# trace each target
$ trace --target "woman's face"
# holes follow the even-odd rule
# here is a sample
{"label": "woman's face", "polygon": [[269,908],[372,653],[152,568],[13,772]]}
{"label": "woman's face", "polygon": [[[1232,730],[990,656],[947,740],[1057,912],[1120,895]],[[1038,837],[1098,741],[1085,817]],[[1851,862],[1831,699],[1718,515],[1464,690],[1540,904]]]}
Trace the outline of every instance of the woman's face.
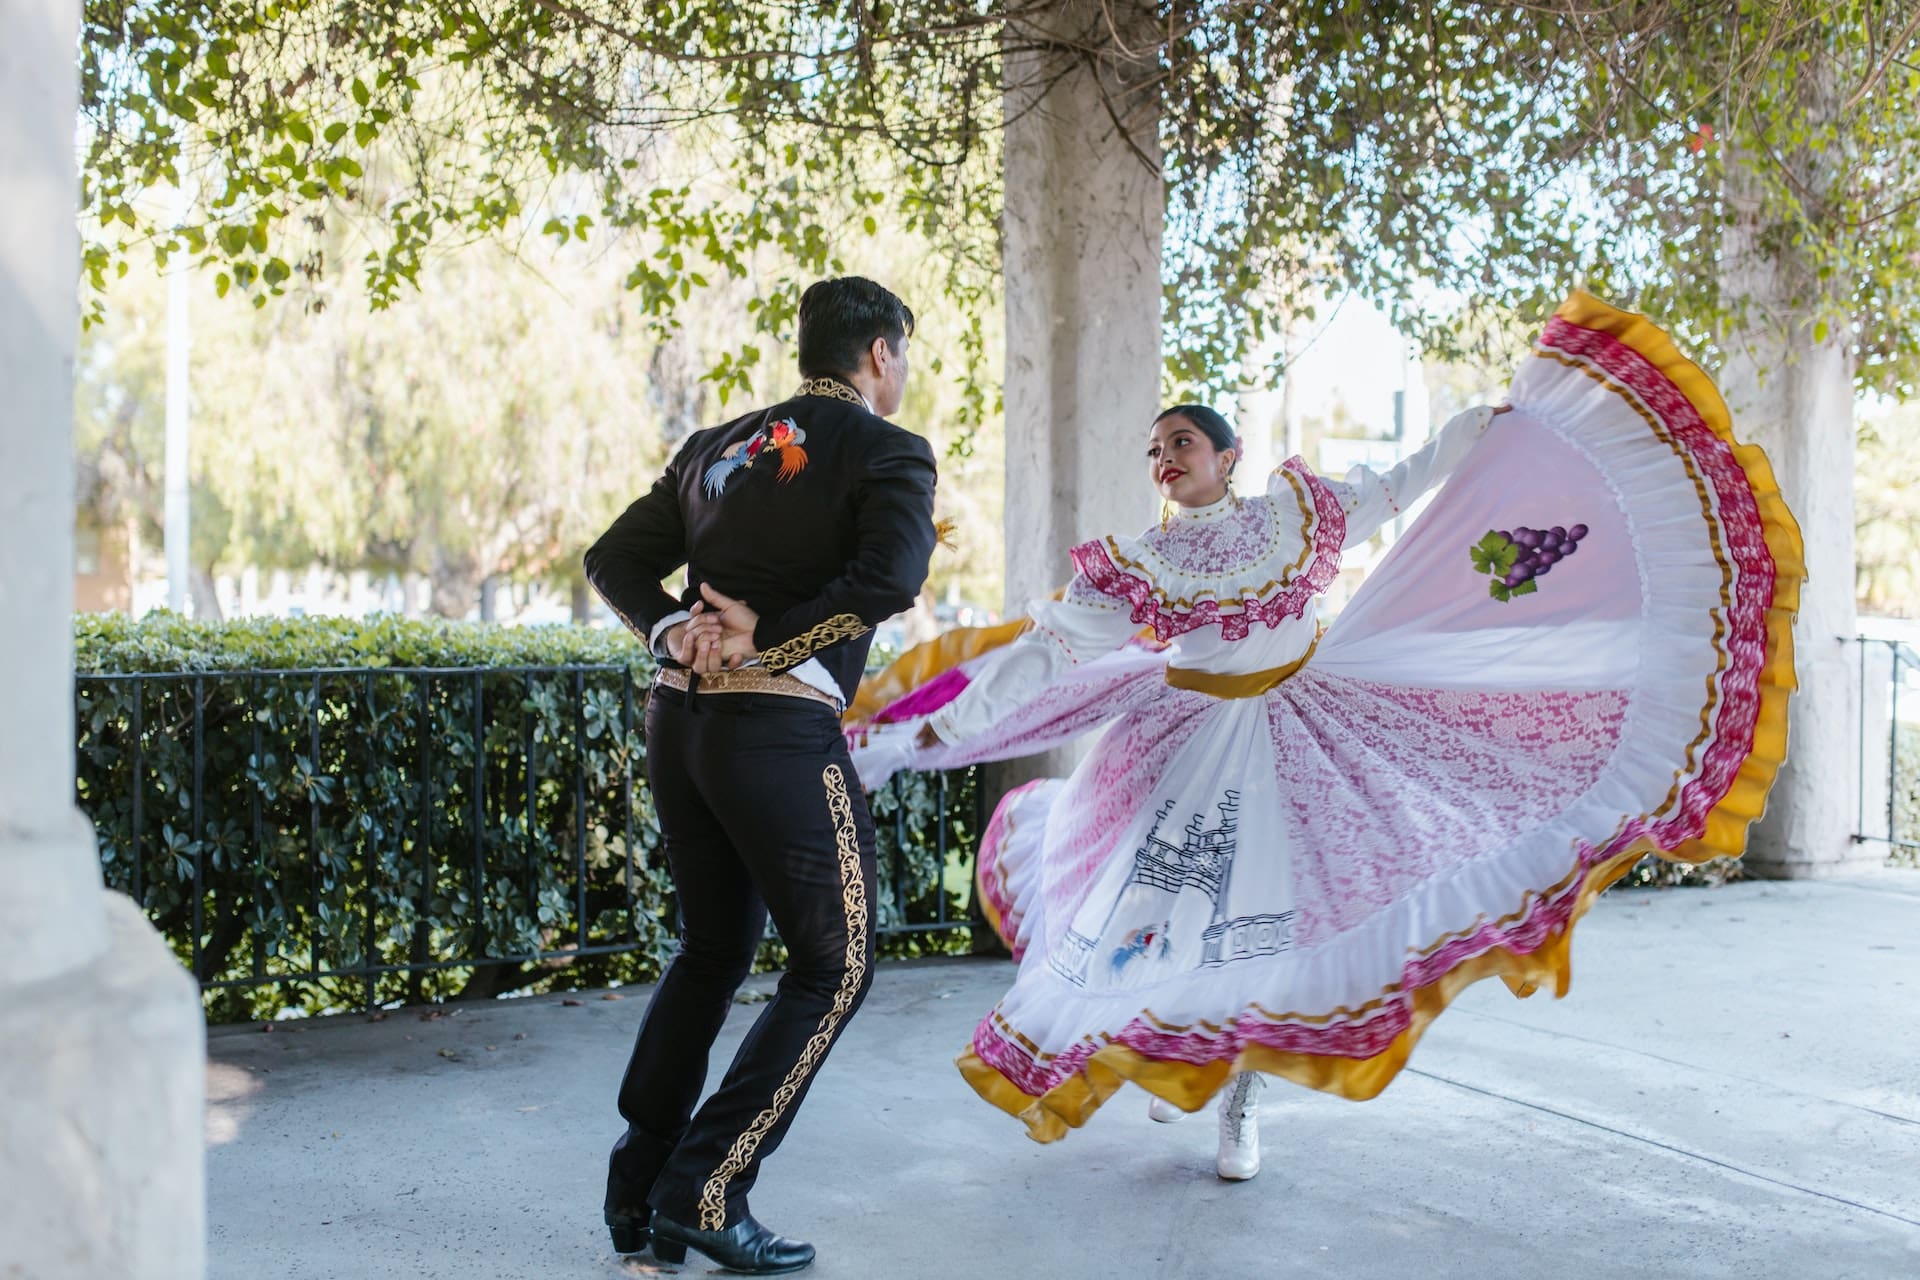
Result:
{"label": "woman's face", "polygon": [[1149,437],[1147,455],[1150,477],[1161,497],[1182,507],[1200,507],[1216,502],[1226,495],[1230,470],[1236,456],[1233,449],[1217,450],[1209,437],[1183,415],[1170,415],[1155,423]]}

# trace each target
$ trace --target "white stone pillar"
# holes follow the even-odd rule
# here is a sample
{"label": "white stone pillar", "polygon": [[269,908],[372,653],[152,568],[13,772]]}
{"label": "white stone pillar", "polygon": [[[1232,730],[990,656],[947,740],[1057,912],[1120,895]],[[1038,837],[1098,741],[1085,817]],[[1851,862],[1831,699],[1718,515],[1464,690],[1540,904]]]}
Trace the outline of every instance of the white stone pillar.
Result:
{"label": "white stone pillar", "polygon": [[1235,484],[1241,493],[1258,493],[1264,488],[1266,477],[1290,456],[1287,450],[1287,384],[1292,372],[1276,377],[1267,370],[1274,357],[1285,351],[1285,334],[1273,333],[1247,353],[1243,366],[1243,385],[1236,399],[1235,411],[1231,416],[1244,446],[1235,474]]}
{"label": "white stone pillar", "polygon": [[1067,0],[1010,25],[1007,37],[1004,162],[1004,262],[1007,338],[1005,370],[1007,605],[1013,611],[1063,585],[1071,573],[1066,551],[1076,542],[1107,533],[1137,534],[1157,513],[1143,450],[1161,388],[1161,249],[1164,203],[1157,134],[1160,114],[1158,88],[1140,86],[1157,71],[1152,7],[1137,0]]}
{"label": "white stone pillar", "polygon": [[7,234],[0,237],[0,384],[8,398],[0,437],[0,749],[0,1063],[0,1276],[196,1277],[204,1272],[202,1167],[203,1024],[196,987],[129,900],[103,891],[93,832],[74,805],[72,376],[78,317],[75,153],[77,0],[0,0],[0,187],[8,206]]}
{"label": "white stone pillar", "polygon": [[[1006,310],[1005,431],[1006,608],[1012,616],[1069,581],[1071,545],[1103,534],[1134,534],[1149,525],[1158,511],[1143,452],[1161,386],[1161,250],[1164,204],[1158,137],[1161,98],[1149,81],[1157,69],[1152,7],[1138,0],[1065,0],[1010,22],[1005,39],[1003,254]],[[1077,753],[1070,750],[993,769],[988,786],[1003,790],[1031,777],[1068,772]]]}
{"label": "white stone pillar", "polygon": [[[1728,356],[1720,379],[1739,437],[1764,448],[1804,536],[1808,579],[1802,589],[1795,638],[1799,688],[1790,705],[1788,759],[1772,790],[1767,815],[1752,828],[1745,863],[1757,875],[1792,878],[1847,873],[1875,865],[1884,858],[1884,847],[1852,842],[1859,798],[1860,717],[1854,558],[1854,387],[1845,326],[1823,305],[1822,287],[1809,263],[1795,256],[1786,237],[1769,236],[1755,176],[1736,167],[1727,188],[1734,219],[1724,243],[1724,286],[1729,300],[1746,311],[1723,345]],[[1801,176],[1817,183],[1816,169]]]}

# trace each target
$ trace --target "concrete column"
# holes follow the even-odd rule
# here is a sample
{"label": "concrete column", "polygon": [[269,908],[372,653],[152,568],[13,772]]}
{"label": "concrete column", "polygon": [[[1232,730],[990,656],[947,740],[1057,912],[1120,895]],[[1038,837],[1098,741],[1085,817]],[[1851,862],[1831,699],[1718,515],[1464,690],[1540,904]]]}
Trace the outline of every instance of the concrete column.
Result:
{"label": "concrete column", "polygon": [[1159,165],[1157,88],[1140,86],[1156,72],[1153,9],[1138,0],[1067,0],[1011,24],[1006,40],[1004,247],[1007,353],[1005,370],[1007,605],[1014,610],[1064,584],[1070,573],[1066,552],[1077,541],[1108,533],[1138,533],[1158,511],[1144,461],[1145,438],[1158,404],[1161,380],[1161,247],[1165,200]]}
{"label": "concrete column", "polygon": [[195,1277],[204,1271],[202,1164],[203,1023],[196,988],[130,900],[103,890],[93,832],[74,806],[72,376],[78,317],[75,153],[77,0],[0,0],[0,190],[8,193],[8,231],[0,240],[0,384],[8,396],[0,444],[0,712],[0,1029],[0,1275],[40,1278],[80,1276]]}
{"label": "concrete column", "polygon": [[[1152,6],[1139,0],[1067,0],[1010,21],[1005,39],[1004,260],[1007,339],[1004,398],[1006,429],[1006,607],[1011,615],[1065,584],[1071,575],[1069,547],[1094,536],[1138,533],[1156,518],[1159,505],[1146,472],[1144,447],[1161,388],[1161,248],[1165,203],[1157,132],[1160,113]],[[1068,772],[1077,753],[1071,750],[995,769],[988,783],[1003,790],[1031,777]]]}
{"label": "concrete column", "polygon": [[1287,385],[1291,372],[1276,378],[1265,371],[1273,357],[1286,349],[1284,334],[1275,333],[1249,351],[1243,367],[1252,375],[1236,397],[1235,411],[1231,416],[1245,446],[1235,473],[1235,484],[1241,493],[1259,493],[1271,472],[1291,455],[1287,451]]}
{"label": "concrete column", "polygon": [[[1723,345],[1728,356],[1720,381],[1740,437],[1764,447],[1804,536],[1808,572],[1795,631],[1799,689],[1791,704],[1788,759],[1772,790],[1767,814],[1752,830],[1745,864],[1756,875],[1792,878],[1849,873],[1881,862],[1884,848],[1852,842],[1859,798],[1860,714],[1854,562],[1854,387],[1842,308],[1808,262],[1796,255],[1791,237],[1771,235],[1757,176],[1736,166],[1728,184],[1733,220],[1724,243],[1724,287],[1739,319]],[[1810,158],[1801,180],[1819,183],[1818,158]]]}

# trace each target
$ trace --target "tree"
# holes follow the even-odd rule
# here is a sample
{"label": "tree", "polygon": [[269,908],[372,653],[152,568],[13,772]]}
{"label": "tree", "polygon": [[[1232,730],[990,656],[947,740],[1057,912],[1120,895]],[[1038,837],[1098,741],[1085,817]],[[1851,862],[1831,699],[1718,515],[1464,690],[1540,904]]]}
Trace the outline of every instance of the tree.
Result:
{"label": "tree", "polygon": [[[460,618],[477,607],[484,580],[562,580],[576,568],[577,552],[658,469],[664,448],[655,417],[645,411],[652,393],[652,341],[604,267],[579,252],[556,259],[545,278],[484,249],[430,266],[431,287],[412,306],[371,314],[349,284],[344,305],[313,313],[202,308],[195,335],[194,432],[195,569],[201,574],[247,566],[417,572],[431,580],[433,611]],[[136,518],[157,538],[160,488],[161,287],[141,274],[125,296],[124,322],[85,334],[79,373],[79,447],[102,480],[92,496],[97,518]]]}
{"label": "tree", "polygon": [[[1773,792],[1769,814],[1753,833],[1750,861],[1776,875],[1840,865],[1856,857],[1851,799],[1858,767],[1856,676],[1832,638],[1856,631],[1853,402],[1857,387],[1908,398],[1920,366],[1920,335],[1912,327],[1920,237],[1920,18],[1910,7],[1862,3],[1707,6],[1652,4],[1589,7],[1606,39],[1592,80],[1622,106],[1612,113],[1629,163],[1616,176],[1617,199],[1630,203],[1652,181],[1644,209],[1620,219],[1643,248],[1620,257],[1660,263],[1661,271],[1642,268],[1647,298],[1693,328],[1696,344],[1707,349],[1744,437],[1764,446],[1804,534],[1808,577],[1798,596],[1797,696],[1790,709],[1791,750]],[[1662,132],[1678,122],[1687,129],[1684,149]],[[1664,140],[1669,157],[1663,165],[1653,153]]]}
{"label": "tree", "polygon": [[[76,504],[97,532],[124,537],[131,570],[137,572],[142,546],[159,547],[163,536],[166,355],[164,288],[158,278],[141,273],[132,277],[123,290],[124,322],[109,329],[96,329],[82,335],[76,357],[74,446],[79,465]],[[229,555],[233,533],[232,514],[208,484],[204,465],[189,480],[194,513],[189,552],[191,598],[197,617],[218,619],[220,611],[212,577]],[[214,328],[232,328],[237,316],[216,314],[208,318]]]}
{"label": "tree", "polygon": [[1858,487],[1856,593],[1862,606],[1875,612],[1909,618],[1920,617],[1920,406],[1883,406],[1861,417],[1856,473]]}
{"label": "tree", "polygon": [[[200,307],[194,337],[194,561],[197,579],[250,566],[422,573],[430,581],[432,611],[461,618],[483,604],[489,582],[574,583],[581,550],[648,484],[683,435],[735,411],[704,376],[714,352],[731,352],[745,291],[723,285],[703,292],[682,308],[678,333],[661,343],[621,285],[621,261],[578,243],[516,258],[488,244],[425,265],[420,296],[402,307],[370,311],[355,279],[318,286],[320,309]],[[89,483],[80,503],[100,525],[134,520],[150,544],[160,536],[164,283],[142,265],[118,289],[115,322],[84,333],[78,372],[78,448]],[[933,589],[976,601],[997,594],[1000,552],[997,428],[966,428],[962,397],[938,377],[915,380],[901,416],[950,454],[941,489],[941,512],[961,526],[957,546],[935,558]],[[995,314],[961,319],[935,307],[922,316],[919,357],[951,347],[957,329],[998,326]],[[907,293],[936,284],[898,243],[877,245],[876,261]],[[791,371],[791,353],[770,343],[765,364]]]}
{"label": "tree", "polygon": [[[678,0],[637,10],[601,1],[426,6],[382,0],[352,5],[92,2],[82,52],[88,149],[87,210],[115,235],[90,241],[87,261],[101,284],[141,246],[192,251],[258,301],[339,269],[307,247],[303,219],[349,220],[364,233],[368,298],[384,307],[414,283],[431,247],[536,226],[560,238],[612,226],[652,233],[627,281],[658,322],[719,273],[746,279],[754,249],[773,245],[794,271],[756,284],[758,325],[782,333],[804,277],[830,269],[844,237],[883,209],[948,252],[950,301],[974,305],[992,285],[1003,70],[1026,49],[1061,39],[1035,0],[920,0],[894,5]],[[1174,377],[1212,387],[1290,306],[1349,287],[1386,303],[1422,343],[1449,352],[1460,313],[1487,297],[1534,315],[1557,299],[1577,263],[1598,286],[1650,305],[1706,343],[1726,310],[1715,271],[1728,155],[1754,159],[1770,220],[1847,278],[1848,318],[1861,322],[1863,375],[1890,391],[1912,386],[1916,347],[1908,326],[1920,225],[1912,167],[1919,31],[1900,5],[1549,0],[1507,5],[1376,5],[1312,2],[1165,4],[1154,24],[1170,233],[1167,310]],[[177,180],[198,182],[194,214],[178,230],[140,205],[140,192]],[[1800,94],[1814,77],[1833,83],[1838,118],[1809,124]],[[1836,179],[1815,192],[1793,157],[1816,152],[1848,157]],[[660,164],[664,138],[675,155],[709,157],[700,170]],[[473,145],[451,156],[439,140],[456,133]]]}
{"label": "tree", "polygon": [[[92,182],[87,208],[126,237],[87,249],[98,281],[140,243],[191,251],[258,296],[325,266],[277,252],[301,218],[356,215],[373,224],[365,268],[376,303],[391,302],[433,243],[536,224],[559,236],[588,234],[592,223],[645,232],[650,246],[628,280],[660,326],[714,273],[748,281],[753,251],[775,249],[794,269],[752,284],[760,326],[783,333],[803,279],[836,265],[847,237],[878,209],[943,248],[948,302],[967,313],[995,288],[998,142],[1007,112],[1046,111],[1050,83],[1098,83],[1097,105],[1165,190],[1163,218],[1136,218],[1133,248],[1164,266],[1167,382],[1184,391],[1238,386],[1242,358],[1325,295],[1352,289],[1376,300],[1428,351],[1451,356],[1490,304],[1534,324],[1579,276],[1617,301],[1651,310],[1726,371],[1730,396],[1774,454],[1823,557],[1851,562],[1846,394],[1855,381],[1904,397],[1913,391],[1920,345],[1909,322],[1920,277],[1920,15],[1869,0],[1526,0],[1505,5],[1145,0],[903,0],[896,4],[666,0],[639,15],[608,0],[432,6],[370,0],[341,25],[331,7],[175,3],[91,6],[84,58]],[[387,133],[409,143],[459,130],[479,141],[483,160],[407,169],[407,197],[371,205],[362,199],[363,149]],[[1841,737],[1797,731],[1800,743],[1777,807],[1789,815],[1837,775]],[[200,170],[201,211],[177,234],[141,214],[135,194]],[[1846,684],[1827,662],[1804,672],[1795,723],[1840,724]],[[1802,619],[1820,635],[1852,627],[1845,572],[1815,574]],[[654,148],[668,136],[696,136],[711,165],[695,178],[670,179]],[[990,410],[978,334],[957,366],[978,420]],[[583,175],[593,198],[550,206],[546,193],[559,174]],[[1788,843],[1838,848],[1832,807]],[[752,369],[723,361],[714,375],[731,386]]]}

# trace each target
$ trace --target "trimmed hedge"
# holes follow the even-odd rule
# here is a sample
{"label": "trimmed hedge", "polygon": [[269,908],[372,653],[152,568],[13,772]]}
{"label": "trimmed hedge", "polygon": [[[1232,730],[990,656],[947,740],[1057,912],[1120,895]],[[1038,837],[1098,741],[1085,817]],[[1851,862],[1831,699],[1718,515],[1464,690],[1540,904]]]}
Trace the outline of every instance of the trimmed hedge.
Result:
{"label": "trimmed hedge", "polygon": [[[95,825],[108,884],[133,894],[206,988],[210,1018],[231,1021],[380,1004],[652,980],[673,947],[671,888],[645,783],[644,702],[652,660],[626,633],[564,626],[522,628],[399,619],[274,619],[202,624],[174,616],[76,618],[79,799]],[[871,798],[880,838],[879,925],[930,917],[944,893],[948,915],[965,919],[975,822],[971,777],[956,774],[942,815],[936,777],[911,775]],[[940,932],[887,938],[892,955],[965,946],[964,937]],[[412,966],[411,971],[369,976],[300,976],[370,966]],[[476,967],[475,957],[537,956],[541,959]],[[783,959],[770,939],[762,963]],[[944,824],[947,858],[936,848]]]}

